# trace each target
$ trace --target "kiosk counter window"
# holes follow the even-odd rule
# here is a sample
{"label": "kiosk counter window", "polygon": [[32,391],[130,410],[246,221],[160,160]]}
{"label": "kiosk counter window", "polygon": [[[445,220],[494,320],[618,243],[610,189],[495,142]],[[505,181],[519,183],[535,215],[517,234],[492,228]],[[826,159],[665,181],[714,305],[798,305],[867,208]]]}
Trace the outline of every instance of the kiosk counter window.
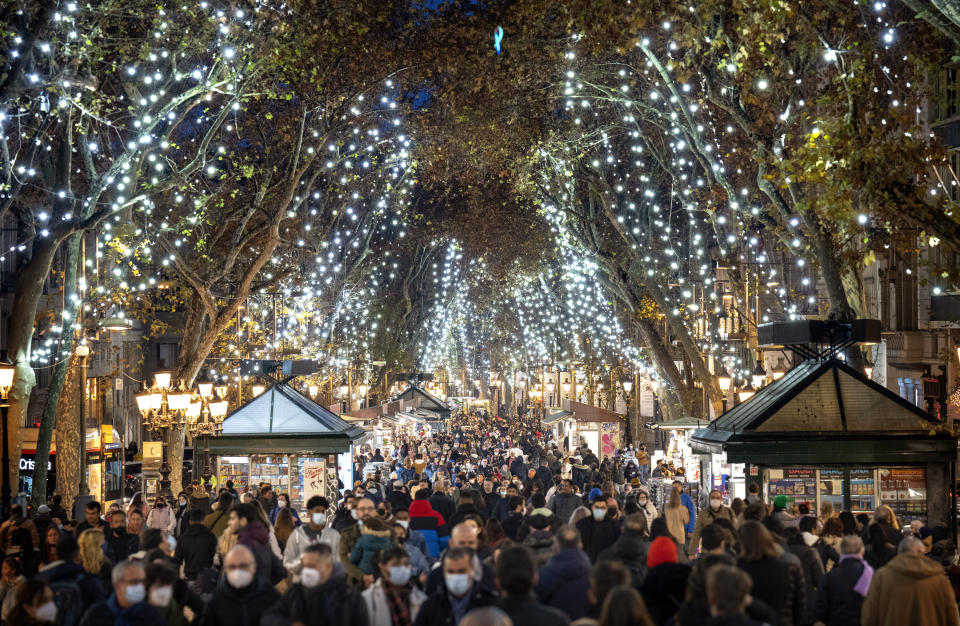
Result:
{"label": "kiosk counter window", "polygon": [[785,495],[797,502],[805,501],[816,502],[816,470],[812,468],[783,468],[768,470],[768,502],[779,495]]}
{"label": "kiosk counter window", "polygon": [[906,521],[914,519],[920,519],[925,520],[927,515],[926,502],[926,470],[922,467],[897,467],[878,470],[880,486],[880,495],[882,503],[888,505],[901,520]]}
{"label": "kiosk counter window", "polygon": [[220,484],[223,485],[229,480],[233,482],[234,488],[239,492],[243,492],[249,483],[249,457],[220,457],[219,470]]}

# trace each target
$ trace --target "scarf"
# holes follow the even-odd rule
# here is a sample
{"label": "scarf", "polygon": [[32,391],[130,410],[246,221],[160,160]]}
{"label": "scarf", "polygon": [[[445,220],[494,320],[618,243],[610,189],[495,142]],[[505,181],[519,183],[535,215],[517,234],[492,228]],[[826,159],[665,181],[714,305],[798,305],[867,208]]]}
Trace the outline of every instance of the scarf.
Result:
{"label": "scarf", "polygon": [[870,586],[874,572],[872,567],[858,555],[854,554],[845,554],[840,556],[840,563],[848,559],[853,559],[861,561],[864,567],[863,571],[858,581],[852,587],[854,591],[863,597],[866,596]]}
{"label": "scarf", "polygon": [[383,586],[388,605],[390,612],[392,626],[412,626],[410,610],[410,603],[411,587],[409,583],[402,587],[397,588],[392,585],[388,584],[384,581]]}

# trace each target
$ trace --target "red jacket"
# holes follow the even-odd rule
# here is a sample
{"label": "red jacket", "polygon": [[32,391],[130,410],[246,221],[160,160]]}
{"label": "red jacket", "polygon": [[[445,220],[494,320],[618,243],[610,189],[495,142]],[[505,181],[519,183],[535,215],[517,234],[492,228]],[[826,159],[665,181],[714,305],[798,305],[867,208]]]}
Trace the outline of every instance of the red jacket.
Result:
{"label": "red jacket", "polygon": [[445,521],[442,515],[433,509],[432,506],[428,500],[414,500],[409,507],[409,514],[410,518],[425,517],[434,517],[437,521],[437,525],[441,526],[445,525]]}

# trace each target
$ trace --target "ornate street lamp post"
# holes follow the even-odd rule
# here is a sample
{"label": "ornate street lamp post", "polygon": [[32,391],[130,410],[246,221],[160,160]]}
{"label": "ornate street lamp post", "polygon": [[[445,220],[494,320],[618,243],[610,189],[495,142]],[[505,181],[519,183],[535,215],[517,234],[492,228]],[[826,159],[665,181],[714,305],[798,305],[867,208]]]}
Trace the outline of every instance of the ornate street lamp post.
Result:
{"label": "ornate street lamp post", "polygon": [[190,403],[186,412],[188,429],[193,440],[202,439],[204,448],[204,457],[201,473],[205,489],[208,493],[210,489],[210,479],[213,473],[212,460],[209,447],[209,437],[222,434],[223,427],[222,423],[228,411],[227,393],[225,388],[217,388],[218,392],[215,396],[213,383],[207,382],[200,382],[197,386],[197,401]]}
{"label": "ornate street lamp post", "polygon": [[161,439],[162,447],[162,461],[160,469],[160,495],[172,500],[173,496],[170,487],[169,475],[172,471],[168,460],[169,434],[173,429],[182,430],[186,424],[186,416],[193,394],[189,392],[178,392],[171,387],[171,371],[159,371],[154,374],[154,387],[136,396],[138,408],[143,416],[146,427]]}

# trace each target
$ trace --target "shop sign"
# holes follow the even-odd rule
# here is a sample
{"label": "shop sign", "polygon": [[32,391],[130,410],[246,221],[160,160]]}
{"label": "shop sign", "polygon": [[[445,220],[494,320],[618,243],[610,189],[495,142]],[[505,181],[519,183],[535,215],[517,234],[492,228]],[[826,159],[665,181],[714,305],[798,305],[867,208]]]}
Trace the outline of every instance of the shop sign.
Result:
{"label": "shop sign", "polygon": [[322,461],[304,461],[303,466],[303,500],[306,502],[316,495],[323,496],[325,491],[324,487],[325,475],[324,469],[325,465]]}
{"label": "shop sign", "polygon": [[802,479],[811,479],[815,478],[815,470],[811,468],[785,468],[784,471],[783,478],[791,480]]}
{"label": "shop sign", "polygon": [[[34,458],[20,457],[19,467],[20,471],[34,471],[35,467],[35,462]],[[53,467],[52,463],[48,459],[47,468],[48,473],[53,471]]]}

